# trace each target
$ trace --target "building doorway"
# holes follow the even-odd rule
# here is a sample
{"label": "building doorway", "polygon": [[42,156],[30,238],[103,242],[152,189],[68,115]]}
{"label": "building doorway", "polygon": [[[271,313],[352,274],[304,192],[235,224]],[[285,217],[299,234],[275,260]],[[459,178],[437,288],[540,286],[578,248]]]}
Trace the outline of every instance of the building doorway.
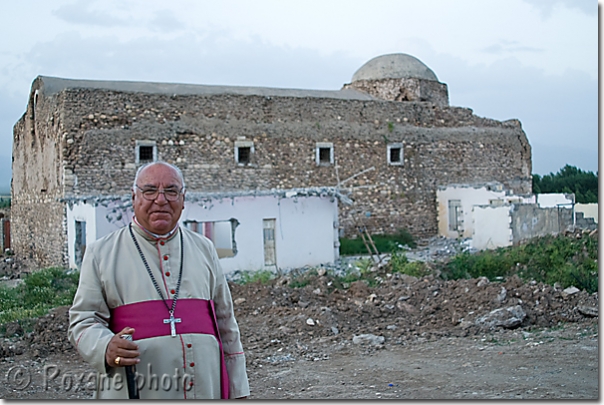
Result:
{"label": "building doorway", "polygon": [[86,248],[86,221],[79,221],[75,220],[75,262],[77,267],[80,268],[82,263],[82,261]]}
{"label": "building doorway", "polygon": [[264,251],[264,262],[265,266],[276,266],[276,256],[275,233],[275,227],[276,219],[263,219],[263,229]]}

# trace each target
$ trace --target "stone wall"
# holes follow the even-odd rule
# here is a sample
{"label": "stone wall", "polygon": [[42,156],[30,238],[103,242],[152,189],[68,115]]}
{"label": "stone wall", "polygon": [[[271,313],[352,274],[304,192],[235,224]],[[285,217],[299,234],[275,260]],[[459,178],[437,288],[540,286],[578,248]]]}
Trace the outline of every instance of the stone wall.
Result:
{"label": "stone wall", "polygon": [[513,206],[511,213],[511,221],[512,237],[515,245],[533,238],[548,235],[557,235],[573,228],[573,210],[569,208],[555,207],[542,208],[535,204],[519,204]]}
{"label": "stone wall", "polygon": [[388,78],[390,79],[370,80],[358,80],[343,86],[344,89],[353,89],[365,92],[377,98],[385,100],[402,102],[407,101],[424,101],[432,103],[440,107],[445,107],[449,105],[447,84],[432,80],[428,80],[417,78]]}
{"label": "stone wall", "polygon": [[[18,223],[36,229],[45,227],[26,209],[41,203],[39,190],[46,183],[46,196],[55,198],[70,197],[128,193],[136,170],[136,141],[155,141],[158,158],[178,165],[183,171],[189,190],[214,192],[256,189],[315,187],[340,185],[355,202],[351,207],[340,203],[340,226],[344,235],[354,234],[354,219],[363,221],[374,233],[389,233],[405,227],[416,237],[434,236],[437,232],[436,186],[449,184],[498,181],[516,193],[531,193],[531,150],[520,123],[514,120],[503,122],[477,117],[469,109],[439,106],[425,102],[396,102],[335,99],[230,95],[171,95],[80,89],[67,89],[45,98],[45,114],[37,114],[36,126],[44,129],[35,140],[29,135],[26,116],[15,127],[13,202],[20,207]],[[316,142],[332,142],[337,165],[316,166]],[[253,141],[254,151],[250,165],[240,166],[235,161],[235,143],[242,140]],[[404,154],[403,165],[393,166],[387,163],[388,144],[401,144]],[[45,205],[55,230],[60,231],[60,209]],[[34,176],[26,175],[32,166],[44,173]],[[65,241],[55,233],[56,244],[48,248],[58,251],[59,240]],[[45,156],[54,162],[36,161],[36,156]],[[44,151],[36,145],[43,138]],[[39,238],[49,237],[43,232]]]}
{"label": "stone wall", "polygon": [[13,148],[13,176],[11,192],[11,243],[14,251],[35,264],[44,267],[56,265],[64,265],[67,257],[65,218],[65,206],[60,201],[64,193],[62,182],[61,157],[62,153],[59,140],[59,125],[55,118],[62,107],[53,100],[49,100],[40,95],[36,96],[36,89],[33,87],[26,112],[14,127]]}

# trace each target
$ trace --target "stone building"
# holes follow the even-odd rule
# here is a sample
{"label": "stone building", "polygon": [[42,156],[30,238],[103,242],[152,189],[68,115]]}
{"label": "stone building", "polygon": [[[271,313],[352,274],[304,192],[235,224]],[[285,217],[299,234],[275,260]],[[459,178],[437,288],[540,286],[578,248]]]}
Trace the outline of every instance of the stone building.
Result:
{"label": "stone building", "polygon": [[159,159],[174,163],[184,171],[188,192],[227,193],[330,187],[353,202],[338,206],[339,220],[334,225],[341,235],[355,235],[355,224],[361,223],[374,233],[393,233],[405,228],[418,239],[438,234],[436,188],[450,184],[498,182],[518,195],[531,193],[531,148],[518,120],[499,121],[475,116],[471,109],[449,106],[447,88],[425,64],[408,54],[391,54],[374,58],[361,67],[341,90],[331,91],[133,82],[75,80],[39,76],[33,82],[26,111],[14,126],[12,198],[12,245],[17,254],[28,255],[40,266],[67,265],[67,205],[106,196],[128,196],[136,169],[143,163]]}

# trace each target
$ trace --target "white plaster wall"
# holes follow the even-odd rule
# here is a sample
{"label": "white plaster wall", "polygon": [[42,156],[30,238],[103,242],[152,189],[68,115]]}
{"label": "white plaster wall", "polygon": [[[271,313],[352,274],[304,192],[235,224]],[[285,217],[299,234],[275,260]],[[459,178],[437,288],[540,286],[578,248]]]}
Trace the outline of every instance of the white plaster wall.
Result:
{"label": "white plaster wall", "polygon": [[574,201],[574,195],[559,193],[550,193],[546,194],[537,194],[536,198],[538,206],[542,208],[553,208],[564,203],[564,207],[571,208],[571,206]]}
{"label": "white plaster wall", "polygon": [[[256,270],[265,269],[264,260],[263,219],[276,219],[275,237],[277,269],[288,269],[332,263],[339,257],[337,227],[333,227],[338,218],[337,200],[330,197],[308,197],[280,198],[273,196],[247,196],[213,200],[209,202],[195,202],[187,201],[179,222],[190,221],[206,222],[227,221],[234,217],[239,223],[235,233],[237,253],[234,257],[226,257],[219,259],[226,274],[236,270]],[[75,220],[86,221],[86,240],[88,244],[128,224],[132,217],[132,209],[120,210],[121,201],[95,207],[90,203],[79,203],[67,211],[70,267],[75,267]],[[120,212],[121,218],[115,219]],[[271,265],[267,269],[275,269]],[[117,207],[117,212],[112,211]]]}
{"label": "white plaster wall", "polygon": [[594,218],[595,222],[598,223],[598,203],[591,203],[587,204],[577,203],[575,206],[575,212],[581,212],[583,213],[585,218]]}
{"label": "white plaster wall", "polygon": [[[505,199],[505,191],[499,191],[487,190],[486,186],[476,187],[451,186],[443,190],[437,190],[438,216],[438,223],[439,235],[451,238],[463,237],[468,238],[472,237],[474,229],[474,225],[472,217],[472,209],[474,205],[486,205],[492,200]],[[461,200],[463,215],[463,231],[461,234],[456,231],[450,231],[448,225],[448,200]]]}
{"label": "white plaster wall", "polygon": [[97,219],[95,207],[89,203],[78,202],[73,205],[73,207],[67,207],[67,240],[68,246],[69,268],[76,268],[75,257],[75,221],[82,221],[86,222],[86,245],[97,239]]}
{"label": "white plaster wall", "polygon": [[99,204],[96,208],[97,224],[96,240],[106,235],[127,225],[131,222],[133,215],[133,210],[131,206],[123,209],[124,202],[119,200],[118,201],[110,202],[103,205]]}
{"label": "white plaster wall", "polygon": [[[67,230],[68,248],[69,266],[76,269],[75,256],[75,221],[86,221],[86,243],[87,245],[104,236],[128,224],[131,220],[133,214],[131,207],[124,211],[119,210],[122,214],[122,218],[118,220],[115,219],[117,213],[112,212],[114,208],[123,205],[119,202],[109,203],[108,206],[98,205],[96,207],[91,203],[78,202],[74,204],[72,208],[67,207]],[[110,221],[107,217],[109,213],[114,219]]]}
{"label": "white plaster wall", "polygon": [[497,206],[491,206],[483,205],[481,206],[474,206],[473,210],[474,226],[474,232],[472,236],[472,247],[480,250],[491,249],[495,249],[499,247],[512,246],[511,216],[510,211],[511,205]]}
{"label": "white plaster wall", "polygon": [[312,197],[280,198],[273,196],[249,196],[228,198],[207,203],[186,202],[181,221],[223,221],[235,218],[240,223],[235,232],[237,254],[233,257],[226,257],[219,260],[226,274],[236,270],[257,270],[274,267],[264,267],[263,219],[276,219],[275,240],[277,269],[287,269],[333,263],[337,257],[334,245],[337,240],[337,233],[333,225],[337,218],[337,200],[326,197]]}

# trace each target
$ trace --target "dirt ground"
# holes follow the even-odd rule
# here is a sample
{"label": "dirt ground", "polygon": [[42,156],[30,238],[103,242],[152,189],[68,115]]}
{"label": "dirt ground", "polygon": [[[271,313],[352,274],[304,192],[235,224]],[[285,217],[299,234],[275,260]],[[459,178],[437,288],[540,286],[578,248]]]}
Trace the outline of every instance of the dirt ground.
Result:
{"label": "dirt ground", "polygon": [[[568,399],[599,399],[598,295],[570,289],[565,290],[537,283],[524,283],[516,278],[497,283],[482,279],[447,281],[431,276],[419,279],[399,274],[385,274],[382,283],[375,288],[358,281],[345,289],[335,289],[329,275],[319,271],[305,287],[294,288],[291,277],[283,276],[267,284],[230,285],[246,354],[252,399]],[[18,324],[10,325],[0,345],[0,397],[6,399],[78,399],[91,397],[90,385],[78,378],[92,371],[66,339],[68,307],[60,307],[39,320],[33,332],[23,333]],[[72,373],[52,378],[55,364]]]}

